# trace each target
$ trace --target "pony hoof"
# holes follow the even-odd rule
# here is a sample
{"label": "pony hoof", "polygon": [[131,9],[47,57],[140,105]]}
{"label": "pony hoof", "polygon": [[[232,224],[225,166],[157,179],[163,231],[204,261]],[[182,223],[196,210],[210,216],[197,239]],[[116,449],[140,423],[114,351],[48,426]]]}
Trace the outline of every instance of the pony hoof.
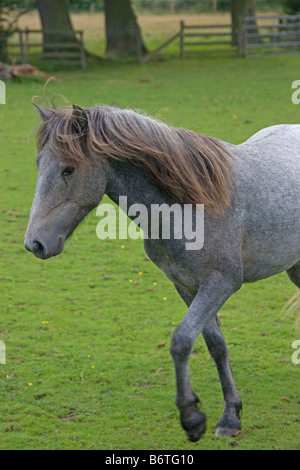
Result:
{"label": "pony hoof", "polygon": [[200,411],[196,410],[196,412],[192,418],[186,419],[181,421],[182,426],[185,431],[186,431],[188,438],[191,442],[196,442],[202,437],[205,432],[206,428],[206,415]]}
{"label": "pony hoof", "polygon": [[220,427],[219,427],[216,430],[216,436],[223,436],[230,437],[234,437],[241,433],[241,428]]}
{"label": "pony hoof", "polygon": [[[238,415],[236,416],[229,415],[229,416],[225,414],[226,415],[222,417],[217,424],[216,435],[217,436],[222,436],[233,437],[237,435],[241,432],[241,423],[238,417]],[[235,414],[239,412],[239,408],[238,411],[235,410]]]}

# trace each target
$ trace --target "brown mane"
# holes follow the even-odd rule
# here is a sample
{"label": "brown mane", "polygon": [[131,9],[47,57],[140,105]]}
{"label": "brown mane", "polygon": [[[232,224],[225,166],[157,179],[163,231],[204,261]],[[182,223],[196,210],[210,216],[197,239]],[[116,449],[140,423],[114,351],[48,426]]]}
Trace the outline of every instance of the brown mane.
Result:
{"label": "brown mane", "polygon": [[81,137],[74,130],[74,123],[76,119],[72,109],[64,109],[54,108],[51,118],[43,122],[38,129],[37,140],[39,151],[48,142],[53,153],[76,166],[82,165],[88,162],[88,155],[118,159],[129,160],[149,172],[155,180],[156,184],[181,203],[204,204],[207,211],[213,214],[219,214],[229,205],[233,170],[232,155],[218,140],[194,133],[194,132],[169,126],[157,120],[130,110],[122,110],[114,107],[98,106],[85,110],[88,120],[88,130],[85,140],[84,151]]}

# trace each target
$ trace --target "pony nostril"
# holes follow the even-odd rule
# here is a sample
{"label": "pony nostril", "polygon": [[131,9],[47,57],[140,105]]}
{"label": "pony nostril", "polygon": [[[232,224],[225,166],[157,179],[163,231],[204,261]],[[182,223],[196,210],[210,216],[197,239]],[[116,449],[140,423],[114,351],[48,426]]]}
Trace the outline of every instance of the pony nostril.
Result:
{"label": "pony nostril", "polygon": [[36,240],[32,242],[32,252],[37,255],[41,257],[44,257],[46,253],[46,251],[43,245],[38,241]]}

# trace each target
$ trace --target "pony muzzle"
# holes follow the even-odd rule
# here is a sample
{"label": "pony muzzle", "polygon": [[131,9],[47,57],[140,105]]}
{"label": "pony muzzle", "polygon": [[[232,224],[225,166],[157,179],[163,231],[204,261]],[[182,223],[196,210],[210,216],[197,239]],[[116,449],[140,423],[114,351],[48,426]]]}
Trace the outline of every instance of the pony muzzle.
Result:
{"label": "pony muzzle", "polygon": [[33,254],[38,258],[43,259],[48,259],[53,256],[60,254],[63,250],[64,246],[64,242],[63,237],[59,237],[59,239],[56,245],[55,244],[53,250],[53,243],[48,244],[43,240],[39,238],[29,239],[25,237],[24,245],[27,251],[31,252]]}

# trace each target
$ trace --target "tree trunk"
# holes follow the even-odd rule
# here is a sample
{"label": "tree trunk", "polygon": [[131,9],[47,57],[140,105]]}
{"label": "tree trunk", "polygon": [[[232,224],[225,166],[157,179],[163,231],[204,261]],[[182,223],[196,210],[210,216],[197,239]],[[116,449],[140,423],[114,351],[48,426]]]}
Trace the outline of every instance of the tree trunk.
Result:
{"label": "tree trunk", "polygon": [[137,54],[139,47],[142,53],[148,52],[143,42],[140,30],[130,0],[104,0],[106,35],[106,53],[111,53],[119,55]]}
{"label": "tree trunk", "polygon": [[43,31],[51,30],[59,32],[56,34],[47,34],[47,32],[43,33],[44,41],[44,52],[55,51],[56,49],[52,44],[75,43],[77,42],[76,35],[74,34],[69,13],[67,0],[37,0],[37,5],[41,20]]}
{"label": "tree trunk", "polygon": [[0,0],[0,62],[5,63],[7,60],[7,35],[5,29],[5,20],[2,12],[3,2],[4,1]]}
{"label": "tree trunk", "polygon": [[[237,46],[239,42],[239,31],[241,18],[248,16],[255,16],[256,12],[256,0],[231,0],[231,5],[232,27],[232,45]],[[253,30],[253,32],[257,32],[257,30]]]}

